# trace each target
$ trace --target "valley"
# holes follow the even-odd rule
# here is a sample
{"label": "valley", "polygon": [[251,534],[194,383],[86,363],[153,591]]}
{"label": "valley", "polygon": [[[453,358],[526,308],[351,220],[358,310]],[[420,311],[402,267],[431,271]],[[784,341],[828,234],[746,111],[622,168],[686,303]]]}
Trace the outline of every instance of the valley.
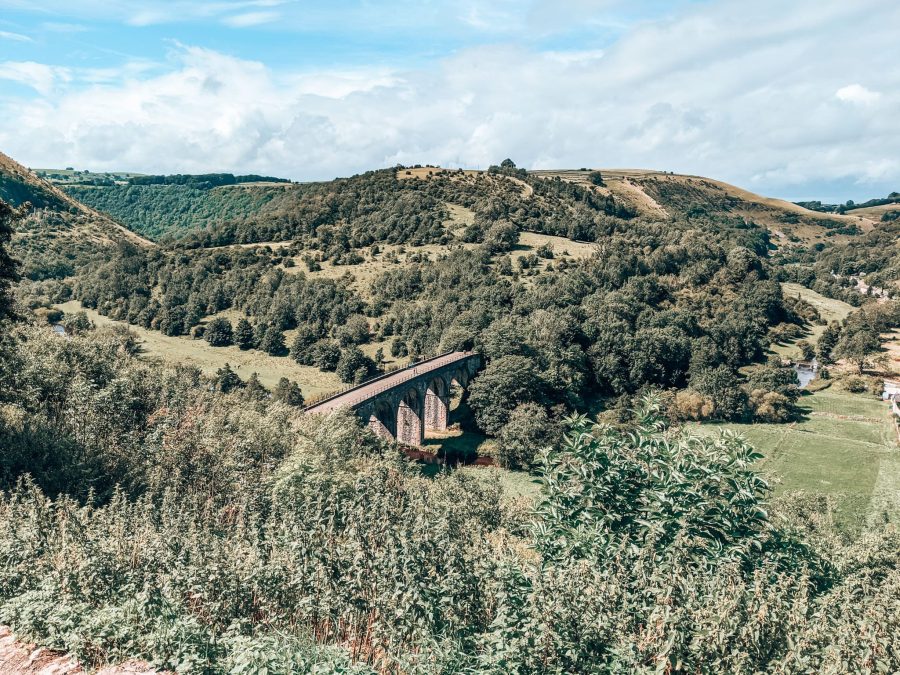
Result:
{"label": "valley", "polygon": [[[2,619],[42,645],[64,623],[77,639],[98,640],[106,651],[83,654],[75,637],[53,643],[95,665],[137,656],[156,660],[169,640],[170,625],[192,638],[181,657],[193,663],[230,663],[254,650],[262,663],[288,652],[302,673],[312,663],[384,673],[449,630],[461,644],[439,649],[475,673],[497,638],[497,615],[480,601],[503,604],[523,578],[533,589],[514,602],[538,618],[562,596],[565,622],[582,622],[584,583],[599,597],[636,583],[632,570],[644,567],[649,577],[627,601],[643,603],[674,574],[695,590],[713,582],[750,604],[761,579],[735,569],[735,560],[815,595],[815,608],[849,605],[834,598],[857,588],[842,561],[892,547],[900,511],[900,437],[881,383],[899,370],[900,302],[888,292],[900,278],[892,253],[895,224],[856,215],[816,212],[707,178],[634,170],[524,171],[508,160],[483,172],[421,167],[381,169],[329,182],[289,183],[228,174],[149,176],[112,172],[85,186],[66,173],[53,184],[9,160],[0,170],[12,255],[22,261],[0,354],[0,476],[10,496],[0,495],[0,539],[19,584],[0,591]],[[307,412],[327,395],[450,351],[478,363],[464,388],[400,373],[396,392],[372,383],[372,412]],[[698,589],[691,621],[722,606],[718,593]],[[765,581],[765,600],[795,609],[794,592]],[[810,636],[819,628],[819,615],[807,612],[791,623],[792,634]],[[817,376],[801,389],[793,366],[816,358]],[[66,559],[84,594],[55,581]],[[30,522],[61,536],[39,544]],[[580,579],[591,570],[613,575],[612,582]],[[636,636],[625,628],[612,640],[632,644]],[[163,619],[153,593],[174,609]],[[131,642],[108,639],[113,623]],[[828,621],[858,621],[843,610]],[[582,670],[578,656],[560,672]]]}

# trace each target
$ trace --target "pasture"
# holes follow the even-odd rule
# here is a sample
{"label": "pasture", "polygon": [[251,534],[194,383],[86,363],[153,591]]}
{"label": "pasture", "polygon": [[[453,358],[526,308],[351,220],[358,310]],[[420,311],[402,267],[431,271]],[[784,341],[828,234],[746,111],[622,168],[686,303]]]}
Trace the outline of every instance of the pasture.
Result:
{"label": "pasture", "polygon": [[764,457],[757,467],[772,481],[776,494],[797,491],[832,496],[835,502],[835,520],[844,531],[859,532],[866,523],[900,519],[900,450],[888,405],[872,396],[848,393],[833,387],[800,398],[803,418],[792,424],[713,424],[691,425],[700,433],[714,433],[723,427],[741,433]]}

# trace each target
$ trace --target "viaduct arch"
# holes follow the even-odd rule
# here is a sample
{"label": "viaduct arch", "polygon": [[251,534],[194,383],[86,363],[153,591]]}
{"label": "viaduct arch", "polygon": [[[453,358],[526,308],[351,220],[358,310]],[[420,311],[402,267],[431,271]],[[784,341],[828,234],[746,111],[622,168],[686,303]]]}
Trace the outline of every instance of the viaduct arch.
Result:
{"label": "viaduct arch", "polygon": [[407,368],[380,376],[307,407],[305,412],[313,414],[325,414],[344,407],[352,409],[378,435],[408,445],[417,446],[423,443],[425,430],[442,430],[447,429],[451,387],[467,388],[471,378],[481,366],[480,356],[473,352],[450,352],[412,365]]}

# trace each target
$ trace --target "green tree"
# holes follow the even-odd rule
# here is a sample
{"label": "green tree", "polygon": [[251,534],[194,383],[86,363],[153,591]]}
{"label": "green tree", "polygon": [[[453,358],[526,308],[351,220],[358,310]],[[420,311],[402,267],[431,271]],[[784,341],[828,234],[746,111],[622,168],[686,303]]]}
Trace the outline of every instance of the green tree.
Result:
{"label": "green tree", "polygon": [[833,362],[833,352],[841,336],[841,326],[836,322],[831,322],[823,331],[817,342],[816,349],[816,355],[819,362],[823,364],[829,364]]}
{"label": "green tree", "polygon": [[377,368],[373,360],[364,354],[358,347],[352,346],[342,351],[336,367],[336,372],[341,381],[347,383],[353,382],[358,383],[375,372]]}
{"label": "green tree", "polygon": [[536,403],[524,403],[517,406],[511,413],[508,421],[501,429],[497,437],[497,461],[503,468],[530,470],[534,465],[539,452],[550,446],[556,438],[557,430],[544,407]]}
{"label": "green tree", "polygon": [[275,356],[283,355],[286,351],[286,346],[283,332],[276,325],[269,325],[263,333],[263,337],[258,348],[269,354]]}
{"label": "green tree", "polygon": [[714,408],[713,416],[725,420],[739,420],[745,416],[747,409],[747,397],[741,386],[740,379],[736,372],[724,365],[713,368],[703,368],[692,374],[690,381],[690,388],[708,397],[712,401]]}
{"label": "green tree", "polygon": [[253,328],[247,319],[242,317],[235,326],[233,337],[234,343],[242,350],[247,350],[256,346],[255,338]]}
{"label": "green tree", "polygon": [[302,407],[305,401],[301,389],[297,383],[290,381],[285,377],[281,377],[272,393],[272,400],[282,402],[295,407]]}
{"label": "green tree", "polygon": [[293,359],[301,364],[307,365],[311,364],[311,360],[310,349],[318,338],[317,332],[312,327],[307,324],[301,324],[297,329],[290,351]]}
{"label": "green tree", "polygon": [[243,390],[243,396],[249,400],[260,401],[266,400],[269,395],[269,391],[260,383],[257,372],[253,372],[244,385]]}
{"label": "green tree", "polygon": [[62,320],[62,324],[65,328],[67,333],[73,335],[80,335],[95,329],[94,324],[83,310],[67,316]]}
{"label": "green tree", "polygon": [[870,325],[864,321],[858,320],[849,323],[843,330],[842,334],[833,352],[837,358],[842,358],[856,365],[860,374],[862,374],[868,359],[874,354],[881,350],[881,341],[878,332]]}
{"label": "green tree", "polygon": [[218,369],[215,375],[214,382],[217,390],[223,393],[228,393],[238,388],[243,387],[243,382],[230,366],[227,362],[223,366]]}
{"label": "green tree", "polygon": [[12,314],[12,300],[9,293],[10,285],[18,280],[17,263],[13,260],[8,251],[8,247],[11,241],[14,223],[20,218],[27,204],[20,210],[14,209],[6,202],[0,199],[0,320]]}
{"label": "green tree", "polygon": [[336,368],[341,357],[341,351],[339,346],[335,341],[325,339],[317,342],[311,347],[312,359],[312,364],[321,370],[326,371],[334,371]]}
{"label": "green tree", "polygon": [[538,372],[537,364],[529,357],[518,355],[507,355],[491,361],[487,366],[471,383],[468,401],[474,412],[477,424],[485,432],[494,435],[498,434],[508,421],[512,412],[519,404],[543,400],[545,385]]}
{"label": "green tree", "polygon": [[211,320],[206,326],[203,337],[212,347],[221,347],[231,345],[233,340],[233,329],[230,321],[223,317],[218,317]]}

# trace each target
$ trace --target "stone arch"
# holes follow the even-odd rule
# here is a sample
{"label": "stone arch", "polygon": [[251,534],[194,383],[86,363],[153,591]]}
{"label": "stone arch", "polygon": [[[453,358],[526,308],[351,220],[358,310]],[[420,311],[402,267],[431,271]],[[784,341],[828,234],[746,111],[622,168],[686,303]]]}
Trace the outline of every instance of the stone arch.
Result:
{"label": "stone arch", "polygon": [[397,423],[397,441],[403,444],[417,446],[422,445],[424,438],[424,431],[422,421],[422,404],[421,397],[416,388],[410,388],[404,394],[398,403],[396,419]]}
{"label": "stone arch", "polygon": [[383,399],[375,400],[368,422],[369,426],[375,434],[385,439],[392,440],[395,436],[396,424],[394,412],[389,402]]}
{"label": "stone arch", "polygon": [[459,367],[451,373],[451,383],[455,384],[461,388],[466,390],[469,380],[469,374],[467,368],[463,367]]}
{"label": "stone arch", "polygon": [[425,428],[435,430],[446,430],[448,417],[449,405],[449,389],[443,377],[437,376],[430,380],[427,385],[425,396],[424,418]]}

